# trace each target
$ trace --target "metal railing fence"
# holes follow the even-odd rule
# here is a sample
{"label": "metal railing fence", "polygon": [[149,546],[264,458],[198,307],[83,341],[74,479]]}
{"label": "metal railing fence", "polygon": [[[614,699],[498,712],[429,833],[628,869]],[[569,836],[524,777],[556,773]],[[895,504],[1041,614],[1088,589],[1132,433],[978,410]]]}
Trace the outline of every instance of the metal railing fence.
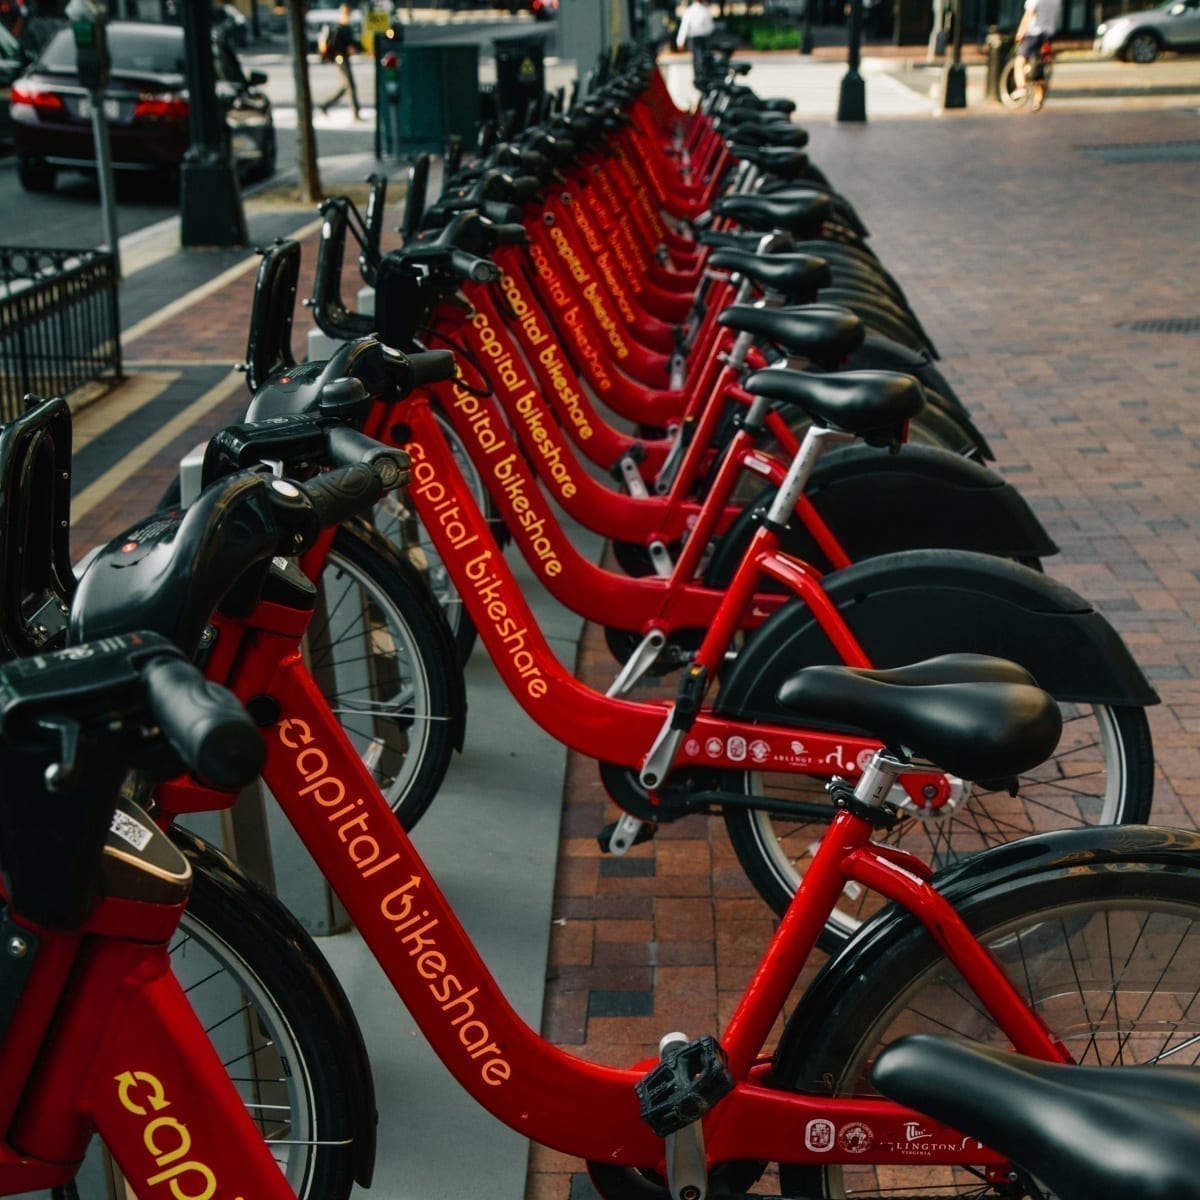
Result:
{"label": "metal railing fence", "polygon": [[85,383],[104,378],[119,379],[122,373],[116,266],[111,253],[95,250],[35,249],[0,246],[0,420],[10,421],[21,409],[23,395],[30,393],[47,396],[68,394]]}

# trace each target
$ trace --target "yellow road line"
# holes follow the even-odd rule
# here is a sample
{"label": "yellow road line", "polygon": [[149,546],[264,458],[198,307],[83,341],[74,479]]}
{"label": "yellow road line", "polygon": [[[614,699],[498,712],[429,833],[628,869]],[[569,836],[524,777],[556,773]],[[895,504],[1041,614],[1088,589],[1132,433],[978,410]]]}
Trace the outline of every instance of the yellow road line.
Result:
{"label": "yellow road line", "polygon": [[87,486],[72,502],[72,519],[79,519],[86,515],[110,496],[165,446],[183,433],[206,414],[230,398],[243,384],[243,375],[231,370],[223,380],[180,412],[100,477]]}
{"label": "yellow road line", "polygon": [[73,415],[72,447],[77,451],[114,426],[129,415],[155,399],[172,383],[179,378],[179,371],[143,371],[131,375],[105,396]]}

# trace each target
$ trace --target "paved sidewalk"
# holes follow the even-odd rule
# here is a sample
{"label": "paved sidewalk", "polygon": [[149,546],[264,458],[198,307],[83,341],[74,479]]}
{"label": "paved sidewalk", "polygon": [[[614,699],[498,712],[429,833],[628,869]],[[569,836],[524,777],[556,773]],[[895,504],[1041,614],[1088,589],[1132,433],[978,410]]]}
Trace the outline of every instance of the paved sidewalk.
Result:
{"label": "paved sidewalk", "polygon": [[[1164,700],[1150,715],[1159,767],[1153,813],[1157,822],[1195,827],[1200,817],[1200,290],[1200,240],[1195,235],[1194,204],[1200,181],[1200,111],[1070,113],[1052,104],[1043,114],[941,121],[898,118],[856,127],[809,119],[812,156],[856,205],[872,232],[872,245],[902,285],[944,356],[942,366],[998,452],[1000,472],[1016,482],[1063,550],[1046,569],[1096,603],[1123,635]],[[693,1036],[719,1026],[747,981],[774,922],[740,876],[719,819],[682,821],[621,860],[600,857],[593,837],[613,817],[591,763],[572,755],[565,800],[545,1032],[581,1056],[623,1065],[651,1055],[660,1034],[680,1027]],[[527,1200],[591,1200],[592,1188],[578,1161],[535,1147]],[[599,687],[612,678],[612,664],[593,630],[581,649],[580,672]]]}
{"label": "paved sidewalk", "polygon": [[[1001,471],[1016,481],[1064,550],[1047,569],[1097,603],[1124,635],[1164,699],[1151,715],[1160,768],[1154,815],[1193,826],[1200,817],[1200,295],[1200,241],[1195,234],[1195,198],[1200,188],[1200,111],[1175,100],[1159,111],[1071,110],[1052,101],[1045,112],[998,121],[971,109],[951,120],[931,120],[923,111],[861,126],[840,126],[806,106],[814,158],[861,210],[878,253],[902,284],[945,357],[942,366],[997,449]],[[686,821],[623,860],[601,860],[593,846],[605,805],[591,763],[571,760],[566,777],[544,1030],[574,1052],[606,1062],[627,1062],[646,1054],[661,1032],[681,1026],[696,1034],[714,1027],[743,983],[771,920],[740,878],[718,822]],[[242,357],[255,259],[245,252],[180,252],[161,229],[126,249],[122,307],[130,381],[79,418],[77,548],[114,533],[151,506],[184,449],[236,415],[245,393],[231,366]],[[414,1198],[429,1191],[409,1162],[444,1181],[443,1195],[498,1189],[484,1154],[464,1167],[458,1118],[447,1114],[449,1143],[436,1148],[385,1112],[382,1141],[391,1156],[373,1192]],[[526,1193],[530,1200],[584,1200],[589,1190],[578,1162],[535,1147]],[[303,238],[306,295],[315,239],[312,210],[261,200],[247,204],[254,239],[299,232]],[[579,664],[592,680],[612,677],[602,644],[590,635]],[[469,858],[496,854],[473,837],[454,845],[452,831],[444,835],[469,885]],[[411,1033],[407,1022],[393,1014],[374,1048],[382,1054]],[[328,184],[351,183],[370,167],[349,159],[324,172]],[[518,715],[499,731],[511,747],[527,744],[531,727]],[[477,1129],[494,1125],[461,1096],[458,1111]],[[346,969],[370,984],[369,965],[353,955]],[[542,810],[538,836],[555,841],[552,813]],[[388,1084],[401,1095],[408,1081],[389,1070]],[[756,68],[755,83],[770,92],[769,72]],[[519,878],[524,862],[515,852],[506,866]],[[297,310],[296,350],[302,350],[303,310]],[[517,1189],[505,1179],[501,1194],[514,1200]]]}

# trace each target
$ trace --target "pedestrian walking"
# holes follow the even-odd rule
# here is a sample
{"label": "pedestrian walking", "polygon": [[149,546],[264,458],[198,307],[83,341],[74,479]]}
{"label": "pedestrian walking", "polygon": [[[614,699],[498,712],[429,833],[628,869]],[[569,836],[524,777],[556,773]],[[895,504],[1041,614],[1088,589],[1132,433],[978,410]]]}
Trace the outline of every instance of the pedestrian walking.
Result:
{"label": "pedestrian walking", "polygon": [[332,96],[319,106],[325,115],[348,92],[355,122],[363,120],[350,58],[359,48],[350,25],[352,6],[344,2],[339,9],[339,22],[327,25],[322,30],[319,42],[319,50],[323,61],[335,63],[342,78],[342,84]]}
{"label": "pedestrian walking", "polygon": [[709,5],[698,0],[691,0],[682,16],[676,38],[677,48],[681,49],[690,44],[693,58],[693,82],[697,90],[703,91],[707,80],[709,65],[708,57],[710,41],[715,26]]}

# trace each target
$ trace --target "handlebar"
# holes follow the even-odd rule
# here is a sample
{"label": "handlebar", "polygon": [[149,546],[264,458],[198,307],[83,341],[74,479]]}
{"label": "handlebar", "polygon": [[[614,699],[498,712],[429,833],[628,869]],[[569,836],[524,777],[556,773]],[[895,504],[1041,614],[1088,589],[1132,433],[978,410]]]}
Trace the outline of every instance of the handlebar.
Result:
{"label": "handlebar", "polygon": [[[12,661],[0,668],[0,763],[7,785],[0,803],[0,864],[12,908],[29,922],[51,928],[76,928],[86,917],[101,887],[103,852],[111,826],[125,856],[142,853],[159,832],[136,808],[126,808],[119,828],[113,818],[121,783],[131,766],[162,779],[179,773],[181,762],[211,786],[234,791],[253,780],[266,757],[262,735],[230,692],[208,682],[161,636],[143,631]],[[177,898],[186,897],[186,873]]]}
{"label": "handlebar", "polygon": [[[328,361],[299,364],[272,377],[258,389],[246,413],[247,422],[256,423],[283,416],[319,415],[350,424],[360,424],[374,398],[391,393],[403,396],[414,389],[454,376],[453,355],[447,351],[414,351],[408,354],[372,334],[338,346]],[[381,288],[386,289],[396,261],[389,255],[383,260]],[[211,481],[206,469],[205,482]]]}
{"label": "handlebar", "polygon": [[456,248],[449,251],[449,265],[454,274],[469,281],[484,283],[493,283],[498,281],[501,275],[500,269],[490,261]]}
{"label": "handlebar", "polygon": [[311,546],[320,532],[370,510],[383,493],[382,474],[395,475],[395,461],[386,459],[379,466],[357,463],[335,469],[305,483],[284,479],[271,479],[270,484],[270,501],[281,526],[292,539],[291,545],[282,537],[279,549],[285,553],[296,553]]}
{"label": "handlebar", "polygon": [[[195,652],[212,613],[218,608],[234,617],[248,616],[259,602],[274,557],[295,555],[312,546],[323,530],[370,509],[387,486],[407,477],[407,459],[398,451],[378,447],[370,462],[357,461],[305,482],[268,478],[258,469],[239,470],[209,485],[186,512],[168,511],[119,536],[102,549],[82,579],[70,617],[69,638],[75,643],[146,628],[160,634],[189,655]],[[257,446],[252,436],[244,445]]]}
{"label": "handlebar", "polygon": [[239,701],[226,689],[205,679],[194,666],[177,658],[162,657],[151,663],[144,672],[146,702],[150,715],[181,760],[203,783],[223,791],[236,791],[250,783],[261,771],[265,758],[265,745],[261,734]]}

